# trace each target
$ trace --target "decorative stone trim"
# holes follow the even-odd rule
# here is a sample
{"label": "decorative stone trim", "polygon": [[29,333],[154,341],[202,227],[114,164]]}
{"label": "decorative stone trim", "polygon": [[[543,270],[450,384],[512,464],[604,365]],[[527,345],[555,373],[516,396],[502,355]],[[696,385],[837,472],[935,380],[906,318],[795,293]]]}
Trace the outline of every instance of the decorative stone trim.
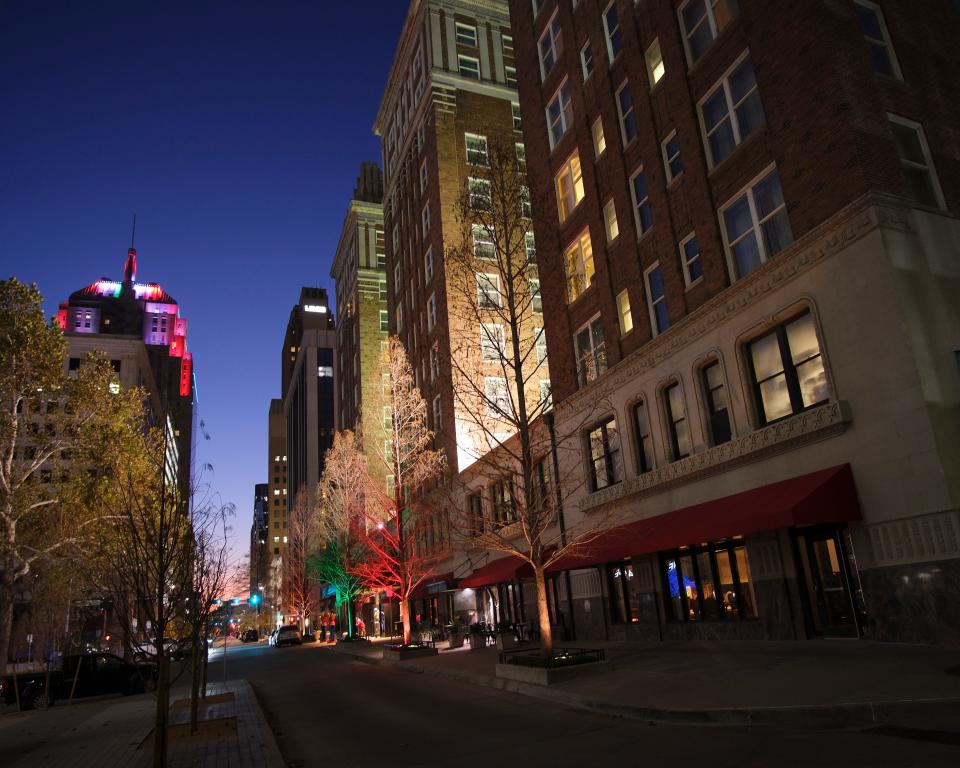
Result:
{"label": "decorative stone trim", "polygon": [[909,209],[895,197],[872,194],[854,202],[747,276],[737,281],[638,350],[616,364],[597,379],[556,405],[557,418],[561,420],[589,405],[606,399],[622,387],[638,379],[642,374],[683,349],[688,348],[700,338],[763,297],[849,246],[853,242],[881,227],[914,232],[913,220]]}
{"label": "decorative stone trim", "polygon": [[579,505],[580,511],[587,512],[624,498],[657,493],[668,487],[731,469],[741,464],[753,462],[804,443],[814,442],[844,431],[851,418],[849,406],[845,401],[838,401],[814,408],[691,456],[628,479],[618,484],[593,493],[582,500]]}
{"label": "decorative stone trim", "polygon": [[960,511],[952,509],[886,522],[866,525],[865,529],[869,531],[875,566],[888,566],[960,558]]}

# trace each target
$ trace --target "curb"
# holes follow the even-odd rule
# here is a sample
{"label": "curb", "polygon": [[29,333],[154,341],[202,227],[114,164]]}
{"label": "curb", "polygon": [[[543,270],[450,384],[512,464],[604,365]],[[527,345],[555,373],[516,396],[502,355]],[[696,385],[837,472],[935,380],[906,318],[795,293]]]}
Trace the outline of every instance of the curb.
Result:
{"label": "curb", "polygon": [[262,741],[262,745],[270,768],[283,768],[286,764],[279,748],[274,734],[268,722],[253,688],[247,679],[241,677],[235,681],[243,685],[247,690],[252,703],[252,709],[257,719]]}
{"label": "curb", "polygon": [[934,709],[951,704],[960,704],[960,697],[858,702],[837,704],[723,708],[706,710],[676,710],[610,703],[585,697],[574,693],[528,683],[466,672],[428,667],[408,662],[395,662],[372,656],[343,652],[347,656],[371,665],[389,667],[416,674],[427,674],[498,690],[553,702],[558,704],[617,717],[623,717],[651,722],[730,726],[758,726],[776,724],[798,725],[813,728],[837,728],[886,722],[897,714],[929,708]]}

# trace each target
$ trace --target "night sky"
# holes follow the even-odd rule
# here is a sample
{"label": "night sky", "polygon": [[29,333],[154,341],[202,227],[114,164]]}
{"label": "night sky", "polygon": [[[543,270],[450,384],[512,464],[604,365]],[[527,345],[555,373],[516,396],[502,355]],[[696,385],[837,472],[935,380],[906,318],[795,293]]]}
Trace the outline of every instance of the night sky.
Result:
{"label": "night sky", "polygon": [[267,401],[280,395],[280,348],[288,316],[303,284],[325,286],[334,299],[329,270],[360,161],[381,159],[372,126],[408,4],[406,0],[280,2],[174,2],[1,0],[0,5],[0,274],[39,284],[49,315],[70,293],[102,276],[121,278],[133,214],[137,212],[138,281],[159,283],[176,298],[189,322],[189,342],[196,364],[200,413],[211,439],[198,438],[199,460],[214,465],[213,486],[238,508],[233,530],[235,554],[247,552],[254,483],[266,481]]}

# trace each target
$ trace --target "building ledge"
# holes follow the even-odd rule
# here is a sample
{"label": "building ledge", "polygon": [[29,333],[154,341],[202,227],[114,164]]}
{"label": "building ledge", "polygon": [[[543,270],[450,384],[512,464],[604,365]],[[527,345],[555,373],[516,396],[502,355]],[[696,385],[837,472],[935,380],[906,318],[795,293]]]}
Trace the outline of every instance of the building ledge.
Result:
{"label": "building ledge", "polygon": [[634,477],[629,478],[618,484],[590,494],[578,504],[581,512],[591,512],[621,499],[654,494],[676,485],[693,481],[777,454],[801,445],[818,441],[843,432],[851,419],[849,404],[845,401],[837,401],[814,408],[693,455]]}

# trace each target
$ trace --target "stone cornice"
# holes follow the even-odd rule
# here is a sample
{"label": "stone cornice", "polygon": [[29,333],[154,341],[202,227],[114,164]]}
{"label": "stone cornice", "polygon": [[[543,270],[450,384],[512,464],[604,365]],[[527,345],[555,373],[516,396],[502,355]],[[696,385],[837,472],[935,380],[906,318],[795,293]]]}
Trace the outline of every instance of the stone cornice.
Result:
{"label": "stone cornice", "polygon": [[619,362],[593,383],[582,388],[555,406],[559,420],[609,396],[617,390],[635,380],[643,373],[691,344],[741,311],[878,228],[891,228],[911,233],[915,231],[910,210],[900,199],[891,196],[872,194],[855,201],[746,277],[737,281],[642,347]]}
{"label": "stone cornice", "polygon": [[779,453],[799,445],[818,441],[844,431],[851,418],[848,404],[844,401],[837,401],[814,408],[691,456],[628,479],[618,484],[593,493],[581,500],[578,506],[582,512],[589,512],[625,498],[633,498],[660,492],[676,484],[686,483]]}

